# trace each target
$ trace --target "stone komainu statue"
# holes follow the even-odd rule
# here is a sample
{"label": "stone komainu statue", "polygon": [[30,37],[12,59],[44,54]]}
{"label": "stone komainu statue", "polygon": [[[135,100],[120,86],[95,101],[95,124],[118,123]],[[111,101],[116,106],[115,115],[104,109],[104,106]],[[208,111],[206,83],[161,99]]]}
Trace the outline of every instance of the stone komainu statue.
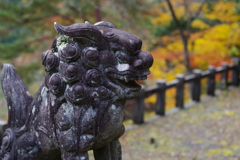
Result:
{"label": "stone komainu statue", "polygon": [[42,62],[45,67],[46,72],[45,81],[33,99],[24,84],[12,65],[8,64],[4,65],[2,73],[2,87],[8,106],[9,117],[7,130],[5,131],[0,152],[0,159],[5,160],[88,160],[88,150],[93,150],[95,159],[98,160],[121,160],[121,147],[118,139],[124,132],[123,120],[124,114],[123,108],[126,100],[134,97],[138,95],[141,88],[135,81],[146,79],[153,61],[152,55],[145,51],[141,51],[142,41],[134,35],[124,31],[116,29],[110,22],[100,22],[93,25],[87,22],[74,24],[66,27],[55,23],[55,28],[59,35],[54,41],[51,49],[43,53]]}

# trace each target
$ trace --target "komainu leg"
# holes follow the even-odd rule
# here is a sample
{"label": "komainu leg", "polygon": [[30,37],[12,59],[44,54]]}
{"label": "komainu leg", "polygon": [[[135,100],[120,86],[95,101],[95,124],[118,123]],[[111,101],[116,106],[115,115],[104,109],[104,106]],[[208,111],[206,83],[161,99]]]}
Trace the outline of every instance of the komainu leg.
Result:
{"label": "komainu leg", "polygon": [[106,145],[100,148],[94,150],[94,154],[95,160],[122,160],[121,145],[119,141],[120,140],[113,140],[113,141]]}

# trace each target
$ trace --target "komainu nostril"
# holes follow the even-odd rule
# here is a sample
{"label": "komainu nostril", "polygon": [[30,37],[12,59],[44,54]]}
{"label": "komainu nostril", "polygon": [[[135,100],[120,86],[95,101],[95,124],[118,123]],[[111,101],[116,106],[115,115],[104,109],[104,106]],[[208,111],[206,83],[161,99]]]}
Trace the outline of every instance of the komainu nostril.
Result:
{"label": "komainu nostril", "polygon": [[133,62],[134,67],[140,67],[140,65],[142,69],[148,69],[152,66],[153,62],[153,58],[151,54],[150,53],[145,51],[141,51],[140,53],[139,51],[138,58],[134,63]]}

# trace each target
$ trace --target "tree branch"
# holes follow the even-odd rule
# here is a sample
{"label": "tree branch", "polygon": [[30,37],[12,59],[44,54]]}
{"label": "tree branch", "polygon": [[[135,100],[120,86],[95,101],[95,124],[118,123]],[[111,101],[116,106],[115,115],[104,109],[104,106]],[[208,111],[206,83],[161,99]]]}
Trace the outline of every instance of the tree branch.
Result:
{"label": "tree branch", "polygon": [[189,72],[190,74],[191,70],[189,59],[189,54],[187,46],[188,42],[188,38],[187,35],[184,35],[183,30],[180,25],[178,20],[176,16],[171,3],[170,0],[166,0],[169,8],[171,12],[172,16],[177,28],[178,28],[182,41],[184,50],[185,64],[186,67],[188,72]]}
{"label": "tree branch", "polygon": [[205,2],[207,1],[205,0],[203,0],[201,4],[197,10],[197,11],[194,16],[194,18],[198,17],[199,15],[200,14]]}
{"label": "tree branch", "polygon": [[[198,17],[201,12],[202,9],[206,0],[203,0],[201,3],[201,4],[198,8],[194,15],[188,10],[188,6],[186,9],[189,13],[190,16],[188,17],[186,31],[187,31],[186,36],[187,37],[189,37],[191,33],[190,29],[190,25],[195,18]],[[186,0],[184,0],[184,3],[187,3]]]}
{"label": "tree branch", "polygon": [[177,27],[182,38],[185,39],[185,36],[179,22],[175,14],[174,10],[170,1],[171,0],[166,0],[169,8],[171,12],[171,14],[176,25],[176,27]]}

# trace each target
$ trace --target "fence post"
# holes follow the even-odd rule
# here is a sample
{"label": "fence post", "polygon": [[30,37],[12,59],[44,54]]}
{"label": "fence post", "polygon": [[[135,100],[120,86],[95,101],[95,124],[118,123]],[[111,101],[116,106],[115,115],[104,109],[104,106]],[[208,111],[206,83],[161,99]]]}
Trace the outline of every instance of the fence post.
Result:
{"label": "fence post", "polygon": [[159,115],[164,116],[165,114],[165,101],[166,85],[166,81],[163,79],[159,79],[157,82],[158,88],[157,95],[156,110],[156,114]]}
{"label": "fence post", "polygon": [[225,62],[223,62],[222,65],[221,65],[224,70],[223,71],[222,76],[221,83],[223,87],[221,88],[226,89],[227,89],[228,85],[228,64]]}
{"label": "fence post", "polygon": [[144,97],[145,99],[144,94],[144,89],[142,89],[140,95],[136,98],[135,99],[133,114],[133,122],[136,124],[143,124],[144,122]]}
{"label": "fence post", "polygon": [[240,58],[238,57],[232,57],[233,68],[234,66],[232,73],[232,85],[237,86],[239,86],[239,78],[240,64]]}
{"label": "fence post", "polygon": [[184,108],[184,75],[182,74],[177,74],[176,77],[177,81],[178,79],[178,84],[176,88],[176,107],[182,109]]}
{"label": "fence post", "polygon": [[201,81],[201,70],[197,69],[194,69],[193,72],[195,75],[196,76],[192,83],[191,89],[192,99],[193,101],[200,102],[201,86],[200,79]]}
{"label": "fence post", "polygon": [[211,96],[215,96],[215,92],[216,82],[215,83],[216,68],[213,66],[209,66],[208,69],[210,72],[210,74],[208,78],[207,87],[207,95]]}

